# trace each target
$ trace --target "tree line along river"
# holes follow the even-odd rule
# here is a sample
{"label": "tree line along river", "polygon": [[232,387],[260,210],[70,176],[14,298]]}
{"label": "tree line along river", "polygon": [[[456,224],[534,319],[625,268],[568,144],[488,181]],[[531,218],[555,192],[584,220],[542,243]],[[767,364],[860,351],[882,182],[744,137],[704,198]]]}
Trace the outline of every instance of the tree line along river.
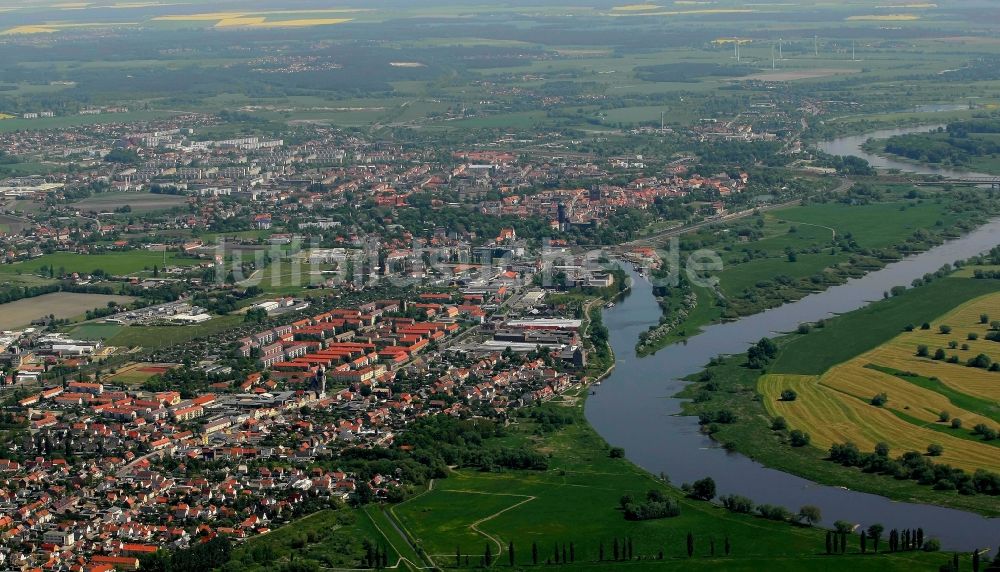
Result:
{"label": "tree line along river", "polygon": [[[966,235],[858,278],[777,308],[731,322],[712,325],[684,343],[671,345],[646,358],[637,358],[634,347],[639,334],[658,321],[661,312],[647,280],[633,272],[631,290],[615,307],[603,311],[617,367],[586,402],[586,419],[610,445],[624,447],[628,458],[653,474],[666,473],[674,483],[690,482],[710,475],[717,483],[719,494],[740,494],[760,503],[778,504],[793,511],[806,504],[820,507],[825,525],[841,519],[866,526],[877,522],[889,529],[923,527],[927,534],[940,539],[944,549],[966,551],[994,544],[1000,536],[1000,519],[989,519],[974,513],[925,504],[896,502],[881,496],[816,483],[760,464],[740,454],[728,451],[700,432],[697,417],[681,416],[681,400],[672,397],[686,385],[682,378],[702,370],[710,359],[721,354],[743,353],[756,340],[795,330],[798,325],[858,309],[882,298],[883,292],[939,269],[942,265],[983,253],[1000,243],[1000,219],[995,219]],[[926,127],[887,130],[820,143],[819,148],[841,155],[857,155],[869,160],[874,166],[924,174],[971,175],[967,172],[950,173],[870,155],[859,148],[869,138],[930,130]]]}

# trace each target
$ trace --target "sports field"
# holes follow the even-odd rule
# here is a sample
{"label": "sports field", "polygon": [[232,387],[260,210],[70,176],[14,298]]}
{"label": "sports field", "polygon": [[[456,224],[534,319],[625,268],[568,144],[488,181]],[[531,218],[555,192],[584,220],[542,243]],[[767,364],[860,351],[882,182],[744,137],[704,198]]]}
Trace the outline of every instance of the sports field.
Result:
{"label": "sports field", "polygon": [[[991,331],[990,316],[1000,316],[1000,293],[993,293],[968,301],[922,328],[923,324],[818,375],[775,373],[762,376],[757,386],[771,415],[785,417],[791,427],[809,432],[814,446],[825,449],[835,443],[854,442],[861,450],[871,450],[877,442],[886,442],[895,452],[926,451],[929,444],[943,445],[940,461],[971,471],[978,469],[1000,471],[1000,442],[985,440],[971,430],[978,425],[996,428],[1000,425],[1000,372],[968,365],[968,361],[982,354],[992,361],[1000,359],[1000,343],[984,339]],[[871,405],[872,397],[882,392],[889,398],[882,407]],[[794,401],[781,401],[780,394],[789,388],[798,394]],[[961,427],[952,427],[953,419],[961,419]],[[958,361],[949,363],[953,355]]]}
{"label": "sports field", "polygon": [[119,368],[112,374],[107,375],[104,379],[105,382],[130,386],[136,386],[140,385],[155,375],[161,375],[176,367],[179,364],[165,363],[161,363],[140,362],[138,363],[131,363]]}

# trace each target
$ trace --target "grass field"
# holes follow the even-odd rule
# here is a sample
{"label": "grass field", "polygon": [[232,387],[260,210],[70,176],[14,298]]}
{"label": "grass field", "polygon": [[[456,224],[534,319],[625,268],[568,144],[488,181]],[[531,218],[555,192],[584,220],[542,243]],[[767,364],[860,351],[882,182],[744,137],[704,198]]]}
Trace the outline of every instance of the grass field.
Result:
{"label": "grass field", "polygon": [[163,111],[136,111],[132,112],[115,114],[58,116],[50,118],[26,119],[17,118],[0,121],[0,132],[8,132],[22,130],[55,129],[106,123],[114,123],[134,121],[145,121],[170,117],[171,113]]}
{"label": "grass field", "polygon": [[912,289],[888,300],[878,301],[862,309],[828,321],[826,327],[814,329],[810,334],[792,339],[782,350],[770,368],[770,373],[821,374],[829,368],[875,348],[896,336],[909,324],[919,325],[936,319],[963,302],[997,291],[998,283],[993,280],[980,280],[949,277],[938,280],[919,290]]}
{"label": "grass field", "polygon": [[33,320],[44,316],[53,315],[57,318],[71,318],[84,314],[86,310],[103,307],[109,302],[126,303],[134,299],[127,296],[114,296],[95,294],[56,292],[0,305],[0,329],[11,329],[27,325]]}
{"label": "grass field", "polygon": [[275,294],[294,294],[300,292],[307,286],[322,284],[328,276],[320,272],[324,270],[331,270],[333,266],[325,264],[310,265],[307,260],[294,264],[292,260],[284,259],[279,262],[269,265],[259,272],[255,272],[245,280],[240,282],[240,286],[258,286],[268,293]]}
{"label": "grass field", "polygon": [[322,510],[280,527],[265,535],[255,537],[234,549],[232,559],[242,565],[241,570],[253,571],[274,570],[275,566],[285,564],[296,559],[308,559],[323,563],[326,568],[350,569],[359,567],[364,553],[363,542],[367,540],[389,551],[390,566],[395,565],[400,557],[366,511],[338,508]]}
{"label": "grass field", "polygon": [[106,341],[111,346],[157,348],[185,343],[199,337],[215,334],[233,327],[244,320],[242,315],[228,315],[215,317],[208,321],[193,325],[167,326],[128,326]]}
{"label": "grass field", "polygon": [[167,253],[144,250],[131,251],[85,255],[63,252],[46,255],[27,261],[0,265],[0,276],[18,274],[39,274],[43,267],[54,268],[56,277],[63,272],[68,273],[76,272],[88,274],[99,268],[113,275],[132,274],[152,270],[154,265],[162,269],[166,266],[192,266],[199,263],[197,259],[180,257],[173,253]]}
{"label": "grass field", "polygon": [[[533,425],[522,421],[512,428],[511,445],[533,447],[549,456],[550,469],[543,472],[520,471],[485,473],[462,470],[434,482],[431,489],[391,509],[409,533],[440,567],[454,567],[456,548],[473,556],[469,566],[475,568],[488,543],[501,566],[508,566],[508,544],[513,541],[517,566],[529,566],[533,542],[538,546],[541,564],[552,558],[555,545],[574,543],[575,568],[605,569],[611,566],[676,570],[799,570],[804,569],[849,570],[935,569],[935,557],[912,553],[901,559],[890,557],[822,557],[822,531],[734,514],[712,504],[691,500],[623,459],[609,458],[607,446],[582,419],[582,399],[567,404],[575,413],[576,423],[542,436],[535,435]],[[622,494],[642,496],[650,489],[661,490],[682,505],[680,517],[637,522],[625,520],[618,505]],[[609,560],[613,541],[627,536],[633,540],[635,554],[644,560],[625,563],[597,562],[601,543]],[[695,537],[695,557],[687,558],[684,537],[690,531]],[[732,542],[732,556],[721,555],[725,536]],[[710,540],[715,540],[716,554],[710,555]],[[665,561],[653,561],[662,549]]]}
{"label": "grass field", "polygon": [[[836,238],[851,237],[864,248],[883,249],[899,243],[919,229],[935,228],[940,220],[943,227],[955,222],[955,215],[946,212],[946,204],[935,201],[919,201],[895,198],[884,202],[860,206],[852,206],[840,203],[809,204],[770,212],[764,217],[763,238],[747,243],[733,245],[733,254],[726,257],[726,266],[720,275],[720,286],[727,295],[734,296],[762,281],[769,280],[780,274],[798,278],[810,276],[847,260],[852,255],[836,249],[832,255],[828,248]],[[746,249],[766,252],[768,256],[755,258],[747,262],[741,262],[741,252]],[[789,261],[785,254],[786,248],[794,249],[799,253],[794,261]],[[817,254],[801,252],[817,247],[824,250]]]}
{"label": "grass field", "polygon": [[106,340],[112,337],[122,330],[122,326],[111,324],[105,324],[93,322],[87,322],[72,329],[68,334],[72,337],[84,340]]}
{"label": "grass field", "polygon": [[77,208],[83,210],[99,212],[108,212],[128,205],[132,212],[138,214],[170,209],[174,207],[184,205],[187,200],[185,196],[131,192],[108,192],[91,196],[71,204]]}

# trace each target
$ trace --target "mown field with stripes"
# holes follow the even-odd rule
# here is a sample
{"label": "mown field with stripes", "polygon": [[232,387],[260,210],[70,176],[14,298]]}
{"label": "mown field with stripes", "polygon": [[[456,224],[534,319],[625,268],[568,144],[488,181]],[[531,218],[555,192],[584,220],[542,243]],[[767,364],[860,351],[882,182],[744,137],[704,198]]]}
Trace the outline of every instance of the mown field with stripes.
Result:
{"label": "mown field with stripes", "polygon": [[[930,444],[944,447],[938,461],[971,471],[984,469],[1000,473],[1000,439],[988,440],[973,430],[977,425],[1000,429],[1000,372],[967,364],[978,356],[986,356],[988,363],[1000,361],[1000,342],[988,340],[987,335],[1000,325],[990,323],[1000,319],[1000,296],[999,292],[974,298],[928,324],[913,324],[913,330],[904,332],[875,348],[816,375],[773,373],[761,376],[757,386],[769,415],[785,417],[789,426],[810,433],[812,446],[827,450],[834,443],[853,442],[863,451],[871,451],[877,442],[887,443],[895,454],[911,451],[925,452]],[[797,393],[796,400],[781,401],[782,392],[789,389]],[[882,406],[872,405],[872,399],[883,392],[888,399]],[[960,419],[960,427],[952,426],[955,419]]]}

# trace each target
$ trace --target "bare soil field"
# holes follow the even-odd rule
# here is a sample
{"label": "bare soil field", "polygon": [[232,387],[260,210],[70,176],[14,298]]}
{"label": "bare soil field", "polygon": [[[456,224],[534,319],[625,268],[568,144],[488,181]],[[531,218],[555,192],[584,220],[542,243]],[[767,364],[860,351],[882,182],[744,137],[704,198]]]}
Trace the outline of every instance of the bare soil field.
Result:
{"label": "bare soil field", "polygon": [[126,296],[58,292],[0,305],[0,329],[11,329],[30,324],[32,320],[52,314],[57,318],[70,318],[84,313],[88,310],[104,306],[109,302],[113,301],[121,304],[129,302],[134,298]]}

